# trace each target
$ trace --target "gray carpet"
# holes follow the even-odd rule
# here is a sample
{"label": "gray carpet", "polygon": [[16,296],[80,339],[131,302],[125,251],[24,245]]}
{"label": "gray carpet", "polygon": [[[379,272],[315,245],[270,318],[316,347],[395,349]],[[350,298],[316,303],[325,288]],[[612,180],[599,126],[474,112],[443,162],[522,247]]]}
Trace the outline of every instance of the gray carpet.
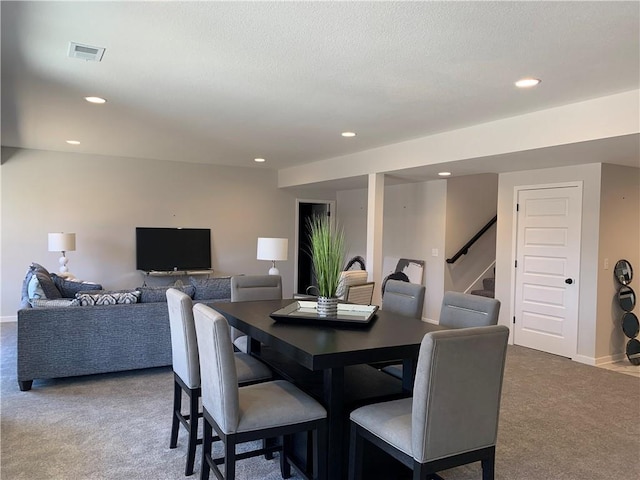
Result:
{"label": "gray carpet", "polygon": [[[20,392],[16,382],[15,324],[0,324],[1,336],[1,438],[0,476],[3,480],[26,479],[31,480],[60,479],[69,480],[182,479],[186,448],[186,437],[182,428],[177,449],[169,449],[172,373],[170,368],[35,382],[31,392]],[[640,378],[579,364],[566,359],[519,347],[509,347],[503,395],[495,477],[500,480],[537,479],[608,480],[640,477]],[[237,479],[280,479],[277,457],[271,461],[258,458],[238,462]],[[478,480],[482,477],[479,463],[441,473],[446,480]],[[195,474],[192,478],[198,478],[200,452],[198,448]]]}

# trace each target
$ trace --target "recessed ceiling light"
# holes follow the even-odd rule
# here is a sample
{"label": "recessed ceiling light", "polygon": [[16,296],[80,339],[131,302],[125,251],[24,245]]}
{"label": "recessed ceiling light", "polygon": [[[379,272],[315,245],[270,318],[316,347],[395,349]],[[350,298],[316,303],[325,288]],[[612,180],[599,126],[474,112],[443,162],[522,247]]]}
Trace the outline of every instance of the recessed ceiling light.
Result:
{"label": "recessed ceiling light", "polygon": [[79,145],[80,143],[80,141],[74,140],[68,140],[65,142],[71,145]]}
{"label": "recessed ceiling light", "polygon": [[540,79],[532,78],[524,78],[515,82],[515,85],[520,88],[530,88],[538,85],[541,81]]}
{"label": "recessed ceiling light", "polygon": [[356,135],[356,133],[352,132],[343,132],[340,134],[344,137],[355,137]]}
{"label": "recessed ceiling light", "polygon": [[98,104],[102,104],[106,103],[106,100],[104,98],[93,96],[87,96],[89,97],[84,97],[86,101],[91,103]]}
{"label": "recessed ceiling light", "polygon": [[438,175],[441,176],[450,176],[451,174],[451,172],[450,172],[442,171],[444,172],[439,172]]}
{"label": "recessed ceiling light", "polygon": [[254,161],[258,163],[264,163],[266,160],[263,158],[255,158]]}

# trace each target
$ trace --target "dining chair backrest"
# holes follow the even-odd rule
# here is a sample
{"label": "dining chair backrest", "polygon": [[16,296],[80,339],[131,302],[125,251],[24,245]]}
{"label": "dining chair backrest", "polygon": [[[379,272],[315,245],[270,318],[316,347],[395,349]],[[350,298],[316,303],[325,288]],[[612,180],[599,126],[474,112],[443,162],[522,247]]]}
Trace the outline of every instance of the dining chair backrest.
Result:
{"label": "dining chair backrest", "polygon": [[244,301],[273,300],[282,299],[282,280],[280,275],[240,275],[231,277],[231,302]]}
{"label": "dining chair backrest", "polygon": [[363,270],[346,270],[341,272],[338,285],[336,292],[336,296],[339,298],[345,298],[347,286],[348,288],[350,285],[361,284],[366,283],[368,279],[368,273]]}
{"label": "dining chair backrest", "polygon": [[446,330],[428,333],[423,339],[420,348],[413,394],[411,438],[413,458],[421,463],[495,445],[496,441],[504,367],[509,329],[501,325],[494,326]]}
{"label": "dining chair backrest", "polygon": [[376,282],[366,282],[368,283],[350,285],[346,287],[344,296],[344,300],[350,303],[362,305],[371,305],[375,283]]}
{"label": "dining chair backrest", "polygon": [[215,421],[226,434],[236,432],[239,416],[239,398],[238,383],[233,346],[231,341],[229,327],[225,318],[219,313],[207,305],[197,303],[193,308],[202,376],[201,380],[202,398],[203,407],[209,412]]}
{"label": "dining chair backrest", "polygon": [[500,301],[496,299],[481,296],[449,291],[444,293],[439,320],[439,324],[445,326],[452,328],[456,328],[475,327],[493,325],[497,325],[500,306]]}
{"label": "dining chair backrest", "polygon": [[406,282],[398,280],[387,280],[385,290],[382,300],[382,310],[389,311],[402,315],[420,319],[421,318],[424,305],[425,286]]}
{"label": "dining chair backrest", "polygon": [[173,370],[190,389],[200,388],[200,373],[197,342],[192,309],[193,305],[191,297],[185,293],[175,288],[169,288],[166,292],[167,303],[169,316],[172,352]]}

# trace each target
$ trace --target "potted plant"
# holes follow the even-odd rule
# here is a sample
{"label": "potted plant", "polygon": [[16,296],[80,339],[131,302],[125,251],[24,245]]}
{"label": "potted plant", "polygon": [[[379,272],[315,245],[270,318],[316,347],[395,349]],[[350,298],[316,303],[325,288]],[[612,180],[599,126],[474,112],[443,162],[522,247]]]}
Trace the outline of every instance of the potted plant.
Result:
{"label": "potted plant", "polygon": [[343,228],[332,228],[328,217],[315,215],[308,220],[308,229],[313,270],[317,281],[318,298],[317,305],[318,314],[322,316],[336,316],[338,300],[336,295],[345,257],[345,242]]}

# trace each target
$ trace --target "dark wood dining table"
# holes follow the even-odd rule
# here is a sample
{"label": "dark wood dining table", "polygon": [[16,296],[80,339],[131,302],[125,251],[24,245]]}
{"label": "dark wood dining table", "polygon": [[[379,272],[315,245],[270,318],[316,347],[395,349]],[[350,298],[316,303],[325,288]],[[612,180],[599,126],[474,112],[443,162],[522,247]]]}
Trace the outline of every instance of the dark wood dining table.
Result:
{"label": "dark wood dining table", "polygon": [[315,322],[285,322],[273,320],[270,314],[297,301],[292,299],[239,302],[220,302],[211,306],[227,318],[229,324],[247,334],[250,338],[249,351],[257,355],[262,344],[292,360],[304,368],[314,372],[321,371],[323,380],[322,391],[322,401],[328,413],[328,445],[329,479],[347,478],[345,452],[348,448],[348,431],[345,427],[345,387],[345,367],[397,360],[402,360],[404,376],[402,386],[407,392],[412,389],[415,372],[415,366],[421,341],[426,333],[444,328],[437,325],[379,310],[368,324],[348,327],[329,324],[325,325]]}

